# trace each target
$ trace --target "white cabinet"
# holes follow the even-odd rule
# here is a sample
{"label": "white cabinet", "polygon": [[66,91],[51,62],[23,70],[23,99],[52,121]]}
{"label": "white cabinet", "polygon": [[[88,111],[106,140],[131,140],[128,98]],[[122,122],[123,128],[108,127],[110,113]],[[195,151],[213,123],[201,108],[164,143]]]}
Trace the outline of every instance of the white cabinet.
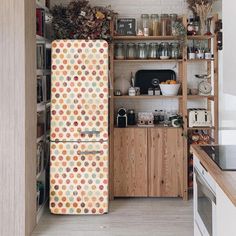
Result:
{"label": "white cabinet", "polygon": [[234,206],[230,200],[225,194],[219,186],[217,186],[216,189],[217,200],[216,215],[217,236],[232,236],[236,235],[236,206]]}
{"label": "white cabinet", "polygon": [[[195,155],[194,157],[194,166],[195,170],[194,175],[194,236],[207,236],[211,235],[216,236],[236,236],[236,207],[226,195],[215,180],[207,169],[200,161]],[[215,194],[215,198],[210,198],[208,192],[207,188],[212,190],[212,193]],[[203,202],[204,198],[210,200]],[[209,232],[211,228],[212,234]],[[205,210],[202,209],[205,205]],[[208,207],[211,205],[213,207]]]}

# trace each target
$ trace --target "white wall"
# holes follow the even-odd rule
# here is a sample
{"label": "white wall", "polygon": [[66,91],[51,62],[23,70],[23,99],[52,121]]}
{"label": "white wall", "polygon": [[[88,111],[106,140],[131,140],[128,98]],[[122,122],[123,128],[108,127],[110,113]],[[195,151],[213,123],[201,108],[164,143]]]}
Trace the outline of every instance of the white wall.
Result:
{"label": "white wall", "polygon": [[235,1],[223,0],[223,14],[222,12],[223,20],[223,27],[224,35],[223,46],[223,50],[220,54],[220,94],[219,92],[220,100],[219,104],[220,112],[220,142],[224,144],[236,144],[236,84],[236,78],[235,74],[236,58],[235,53],[232,53],[232,45],[234,45],[236,34],[235,30],[231,30],[232,28],[232,23],[231,18],[235,16],[236,3]]}
{"label": "white wall", "polygon": [[[150,13],[148,14],[157,13],[171,13],[186,14],[187,12],[186,2],[182,0],[128,0],[130,1],[122,0],[90,0],[89,2],[93,5],[102,6],[106,6],[111,5],[112,9],[124,17],[134,17],[139,18],[142,13]],[[52,4],[57,4],[61,3],[66,4],[71,1],[69,0],[51,0]]]}

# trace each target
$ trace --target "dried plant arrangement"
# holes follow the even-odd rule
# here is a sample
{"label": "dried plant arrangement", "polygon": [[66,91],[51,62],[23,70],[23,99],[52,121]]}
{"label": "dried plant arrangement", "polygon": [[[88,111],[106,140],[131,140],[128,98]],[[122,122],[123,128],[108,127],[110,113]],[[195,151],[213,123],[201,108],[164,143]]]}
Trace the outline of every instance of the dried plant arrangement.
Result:
{"label": "dried plant arrangement", "polygon": [[214,2],[218,1],[216,0],[187,0],[188,6],[188,8],[192,11],[194,15],[197,15],[197,13],[195,9],[197,3],[198,4],[202,4],[203,2],[203,5],[207,5],[208,4],[212,6],[213,6]]}
{"label": "dried plant arrangement", "polygon": [[110,7],[92,7],[89,3],[89,1],[83,0],[75,0],[71,2],[66,6],[59,5],[54,6],[52,10],[53,19],[52,22],[53,29],[54,31],[55,39],[104,39],[108,41],[111,41],[110,23],[117,14],[112,11]]}
{"label": "dried plant arrangement", "polygon": [[201,25],[201,33],[203,36],[206,32],[207,19],[209,15],[209,14],[212,10],[213,4],[218,0],[187,0],[187,2],[189,5],[189,9],[191,9],[195,15],[199,16]]}

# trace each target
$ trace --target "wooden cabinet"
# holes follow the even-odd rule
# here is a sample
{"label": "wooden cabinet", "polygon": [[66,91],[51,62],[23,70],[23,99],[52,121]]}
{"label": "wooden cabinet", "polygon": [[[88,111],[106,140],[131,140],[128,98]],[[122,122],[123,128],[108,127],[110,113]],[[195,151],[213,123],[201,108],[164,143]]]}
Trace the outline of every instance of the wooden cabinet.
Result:
{"label": "wooden cabinet", "polygon": [[147,196],[147,128],[127,128],[123,129],[115,128],[114,131],[114,196],[119,197],[117,196],[123,197],[130,196],[128,197],[136,196],[143,197]]}
{"label": "wooden cabinet", "polygon": [[183,195],[183,164],[183,144],[182,129],[170,128],[150,128],[148,136],[148,151],[149,149],[148,161],[149,177],[148,175],[149,189],[149,196],[154,197],[175,197]]}
{"label": "wooden cabinet", "polygon": [[124,128],[126,129],[115,128],[114,133],[114,197],[143,197],[147,196],[154,197],[172,197],[183,196],[183,182],[184,184],[183,174],[184,162],[182,129],[172,128]]}

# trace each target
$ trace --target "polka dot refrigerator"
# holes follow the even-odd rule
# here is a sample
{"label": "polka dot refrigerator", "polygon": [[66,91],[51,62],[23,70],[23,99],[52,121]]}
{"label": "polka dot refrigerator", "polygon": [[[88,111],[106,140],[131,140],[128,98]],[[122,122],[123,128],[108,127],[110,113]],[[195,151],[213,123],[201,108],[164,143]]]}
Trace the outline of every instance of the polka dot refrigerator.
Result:
{"label": "polka dot refrigerator", "polygon": [[108,212],[108,103],[108,45],[106,41],[100,40],[57,40],[52,43],[52,83],[51,114],[51,132],[50,137],[51,141],[50,148],[50,209],[53,214],[103,214]]}

